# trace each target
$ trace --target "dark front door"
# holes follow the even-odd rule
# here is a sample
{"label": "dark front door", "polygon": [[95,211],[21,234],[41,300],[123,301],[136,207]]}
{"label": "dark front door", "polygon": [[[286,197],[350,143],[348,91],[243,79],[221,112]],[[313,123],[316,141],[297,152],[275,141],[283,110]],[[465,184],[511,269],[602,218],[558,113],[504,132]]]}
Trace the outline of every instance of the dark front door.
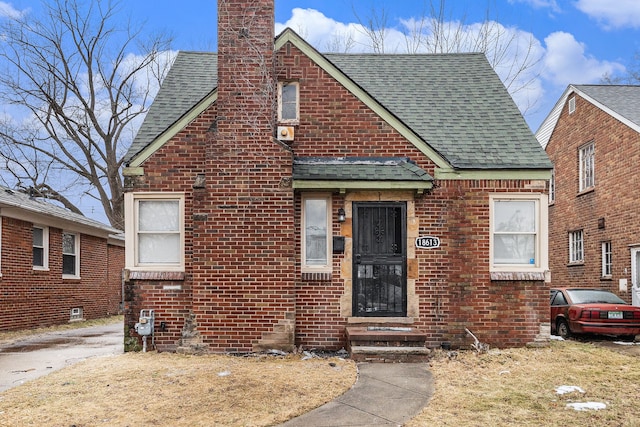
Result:
{"label": "dark front door", "polygon": [[353,315],[359,317],[363,316],[378,317],[406,317],[406,203],[385,203],[361,202],[353,204]]}

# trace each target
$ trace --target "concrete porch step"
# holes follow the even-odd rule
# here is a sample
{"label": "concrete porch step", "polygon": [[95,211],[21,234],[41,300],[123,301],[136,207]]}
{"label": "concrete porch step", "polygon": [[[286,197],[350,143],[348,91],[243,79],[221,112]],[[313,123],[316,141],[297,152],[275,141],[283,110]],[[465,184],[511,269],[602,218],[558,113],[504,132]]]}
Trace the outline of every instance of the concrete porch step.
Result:
{"label": "concrete porch step", "polygon": [[382,362],[418,362],[428,360],[431,351],[424,346],[428,336],[423,332],[415,328],[403,326],[351,326],[346,328],[346,333],[348,348],[351,358],[357,361]]}

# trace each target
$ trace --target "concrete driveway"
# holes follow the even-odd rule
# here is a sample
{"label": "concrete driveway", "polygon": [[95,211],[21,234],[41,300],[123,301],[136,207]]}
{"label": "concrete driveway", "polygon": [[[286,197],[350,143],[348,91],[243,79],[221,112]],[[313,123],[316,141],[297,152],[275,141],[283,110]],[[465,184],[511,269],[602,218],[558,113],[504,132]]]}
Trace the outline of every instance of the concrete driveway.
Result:
{"label": "concrete driveway", "polygon": [[0,344],[0,392],[86,359],[92,357],[122,354],[124,350],[123,322],[117,322],[113,324],[54,332],[26,337],[10,343]]}

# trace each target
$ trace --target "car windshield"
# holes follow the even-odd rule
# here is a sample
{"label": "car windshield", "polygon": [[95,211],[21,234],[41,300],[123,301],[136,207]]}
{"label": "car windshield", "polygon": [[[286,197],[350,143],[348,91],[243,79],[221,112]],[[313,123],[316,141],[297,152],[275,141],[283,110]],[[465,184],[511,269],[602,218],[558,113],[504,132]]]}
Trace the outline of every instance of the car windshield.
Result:
{"label": "car windshield", "polygon": [[611,292],[599,290],[583,289],[572,289],[566,291],[574,304],[591,303],[603,303],[622,304],[626,304],[626,302]]}

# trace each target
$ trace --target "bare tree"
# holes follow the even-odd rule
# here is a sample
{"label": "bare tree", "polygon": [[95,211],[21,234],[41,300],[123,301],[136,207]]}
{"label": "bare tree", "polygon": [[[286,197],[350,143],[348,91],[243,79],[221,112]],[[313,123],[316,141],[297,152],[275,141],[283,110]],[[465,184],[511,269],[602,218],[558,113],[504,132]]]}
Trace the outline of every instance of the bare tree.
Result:
{"label": "bare tree", "polygon": [[400,30],[404,39],[404,46],[397,43],[390,43],[389,39],[392,32],[388,24],[388,15],[383,7],[371,8],[371,15],[365,18],[356,16],[364,34],[371,43],[369,49],[376,53],[398,53],[398,49],[408,53],[448,53],[477,52],[484,53],[491,65],[500,77],[512,96],[519,98],[519,105],[523,114],[534,106],[538,99],[530,99],[527,93],[532,87],[540,74],[540,65],[543,58],[544,51],[532,35],[506,28],[493,18],[488,2],[485,15],[481,22],[468,24],[466,14],[455,18],[448,8],[446,0],[425,0],[423,11],[417,18],[403,21]]}
{"label": "bare tree", "polygon": [[53,199],[75,212],[82,213],[72,200],[87,196],[98,200],[112,226],[123,228],[123,184],[121,174],[122,159],[134,135],[136,126],[148,109],[151,99],[169,66],[167,56],[170,39],[159,33],[142,43],[141,29],[118,16],[119,4],[108,0],[87,1],[77,0],[42,1],[42,15],[36,16],[26,15],[7,20],[1,25],[0,62],[5,68],[0,74],[0,97],[7,110],[0,121],[0,156],[3,160],[2,179],[5,184],[29,192],[33,195]]}
{"label": "bare tree", "polygon": [[617,76],[606,74],[600,79],[602,84],[616,85],[614,84],[635,85],[640,85],[640,51],[636,51],[630,64],[625,70],[625,74]]}

